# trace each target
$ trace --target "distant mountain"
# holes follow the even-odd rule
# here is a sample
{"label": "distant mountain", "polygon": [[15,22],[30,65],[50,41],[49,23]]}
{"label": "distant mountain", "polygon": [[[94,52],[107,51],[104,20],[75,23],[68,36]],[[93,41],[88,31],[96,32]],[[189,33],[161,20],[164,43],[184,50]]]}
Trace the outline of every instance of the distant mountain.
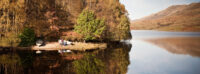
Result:
{"label": "distant mountain", "polygon": [[177,5],[171,6],[166,9],[154,14],[144,17],[144,18],[132,21],[131,29],[141,30],[157,30],[174,31],[200,31],[200,2],[198,3],[192,3],[188,5]]}

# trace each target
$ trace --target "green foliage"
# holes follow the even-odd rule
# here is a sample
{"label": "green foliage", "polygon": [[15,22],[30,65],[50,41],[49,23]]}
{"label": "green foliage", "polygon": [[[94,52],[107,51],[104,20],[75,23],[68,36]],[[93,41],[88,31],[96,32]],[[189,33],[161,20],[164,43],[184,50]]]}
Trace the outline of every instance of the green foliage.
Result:
{"label": "green foliage", "polygon": [[90,54],[86,55],[85,54],[84,59],[78,60],[73,62],[73,64],[76,70],[75,70],[77,74],[104,74],[104,64],[101,60],[96,57],[94,56],[96,55],[88,55]]}
{"label": "green foliage", "polygon": [[84,10],[79,16],[77,20],[77,24],[74,26],[75,30],[75,32],[80,33],[82,36],[83,34],[84,40],[94,40],[100,38],[102,38],[102,35],[104,31],[106,26],[105,27],[105,23],[104,20],[100,19],[96,19],[94,12],[88,11],[89,10]]}
{"label": "green foliage", "polygon": [[36,38],[34,30],[29,28],[25,28],[23,32],[19,35],[20,40],[21,38],[20,46],[30,46],[34,44],[35,44]]}

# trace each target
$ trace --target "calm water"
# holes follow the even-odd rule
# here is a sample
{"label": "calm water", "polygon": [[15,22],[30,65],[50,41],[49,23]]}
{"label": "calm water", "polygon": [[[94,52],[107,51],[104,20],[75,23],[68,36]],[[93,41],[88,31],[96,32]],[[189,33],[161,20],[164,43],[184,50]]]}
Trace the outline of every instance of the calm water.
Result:
{"label": "calm water", "polygon": [[12,52],[10,51],[1,51],[0,54],[0,74],[48,74],[110,74],[114,74],[123,73],[123,74],[127,73],[128,69],[128,65],[130,64],[129,58],[129,54],[131,47],[131,45],[129,45],[121,43],[111,43],[113,44],[109,44],[107,49],[103,50],[96,50],[92,51],[82,52],[73,51],[72,53],[68,53],[60,54],[56,51],[46,52],[42,52],[42,54],[35,54],[35,51],[16,51],[18,50]]}
{"label": "calm water", "polygon": [[131,40],[132,46],[131,50],[129,54],[131,63],[128,67],[128,74],[200,74],[200,33],[196,32],[168,32],[148,31],[141,31],[137,30],[139,31],[132,31],[132,33],[133,39]]}
{"label": "calm water", "polygon": [[200,37],[200,32],[171,32],[161,31],[147,30],[132,30],[131,33],[133,37],[134,40],[136,38],[137,39],[152,38],[156,38],[171,37]]}
{"label": "calm water", "polygon": [[132,31],[133,39],[128,43],[112,43],[108,44],[108,48],[104,50],[98,50],[83,52],[73,51],[72,53],[68,53],[60,54],[56,51],[46,52],[41,53],[43,54],[36,54],[35,51],[21,51],[15,50],[15,51],[4,49],[4,51],[0,51],[0,74],[126,74],[124,73],[131,74],[200,74],[200,34],[197,32],[169,32],[147,31]]}

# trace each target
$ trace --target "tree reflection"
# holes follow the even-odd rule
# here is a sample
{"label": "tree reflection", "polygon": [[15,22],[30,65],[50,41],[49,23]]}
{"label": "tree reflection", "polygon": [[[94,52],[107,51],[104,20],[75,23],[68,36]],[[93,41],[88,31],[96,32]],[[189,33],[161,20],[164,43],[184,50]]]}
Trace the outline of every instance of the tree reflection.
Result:
{"label": "tree reflection", "polygon": [[92,54],[89,54],[85,55],[83,59],[79,60],[73,62],[74,67],[77,74],[103,74],[104,72],[104,64],[101,59],[100,59],[94,55]]}
{"label": "tree reflection", "polygon": [[23,69],[21,65],[20,57],[16,54],[12,54],[8,53],[10,54],[4,54],[0,55],[0,74],[18,74],[18,73],[23,71]]}
{"label": "tree reflection", "polygon": [[112,44],[109,44],[108,48],[106,50],[98,52],[97,54],[91,53],[86,55],[83,59],[79,60],[73,62],[75,71],[77,72],[75,73],[82,74],[126,74],[127,70],[128,70],[128,66],[130,63],[129,57],[129,53],[131,48],[131,45],[127,45],[122,43],[116,43]]}
{"label": "tree reflection", "polygon": [[129,57],[129,53],[131,48],[131,45],[128,45],[121,43],[117,44],[115,44],[110,46],[110,49],[108,49],[103,53],[104,57],[101,58],[104,60],[104,61],[106,65],[106,69],[107,68],[105,72],[108,74],[126,74],[126,73],[128,70],[128,66],[130,63]]}
{"label": "tree reflection", "polygon": [[42,52],[44,53],[38,55],[31,51],[18,51],[11,53],[13,54],[8,53],[0,54],[0,73],[3,74],[124,74],[126,73],[128,69],[128,65],[130,64],[129,58],[129,54],[131,47],[131,45],[127,45],[122,43],[110,43],[109,45],[108,43],[108,48],[104,50],[97,50],[89,52],[76,52],[64,54],[60,55],[57,51],[47,52]]}

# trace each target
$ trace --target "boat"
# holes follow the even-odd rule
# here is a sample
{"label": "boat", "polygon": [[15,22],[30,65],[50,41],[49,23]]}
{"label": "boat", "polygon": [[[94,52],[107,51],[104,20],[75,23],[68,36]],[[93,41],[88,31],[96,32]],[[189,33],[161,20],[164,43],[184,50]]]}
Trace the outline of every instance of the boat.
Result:
{"label": "boat", "polygon": [[43,40],[37,40],[36,43],[37,46],[39,47],[44,43]]}

